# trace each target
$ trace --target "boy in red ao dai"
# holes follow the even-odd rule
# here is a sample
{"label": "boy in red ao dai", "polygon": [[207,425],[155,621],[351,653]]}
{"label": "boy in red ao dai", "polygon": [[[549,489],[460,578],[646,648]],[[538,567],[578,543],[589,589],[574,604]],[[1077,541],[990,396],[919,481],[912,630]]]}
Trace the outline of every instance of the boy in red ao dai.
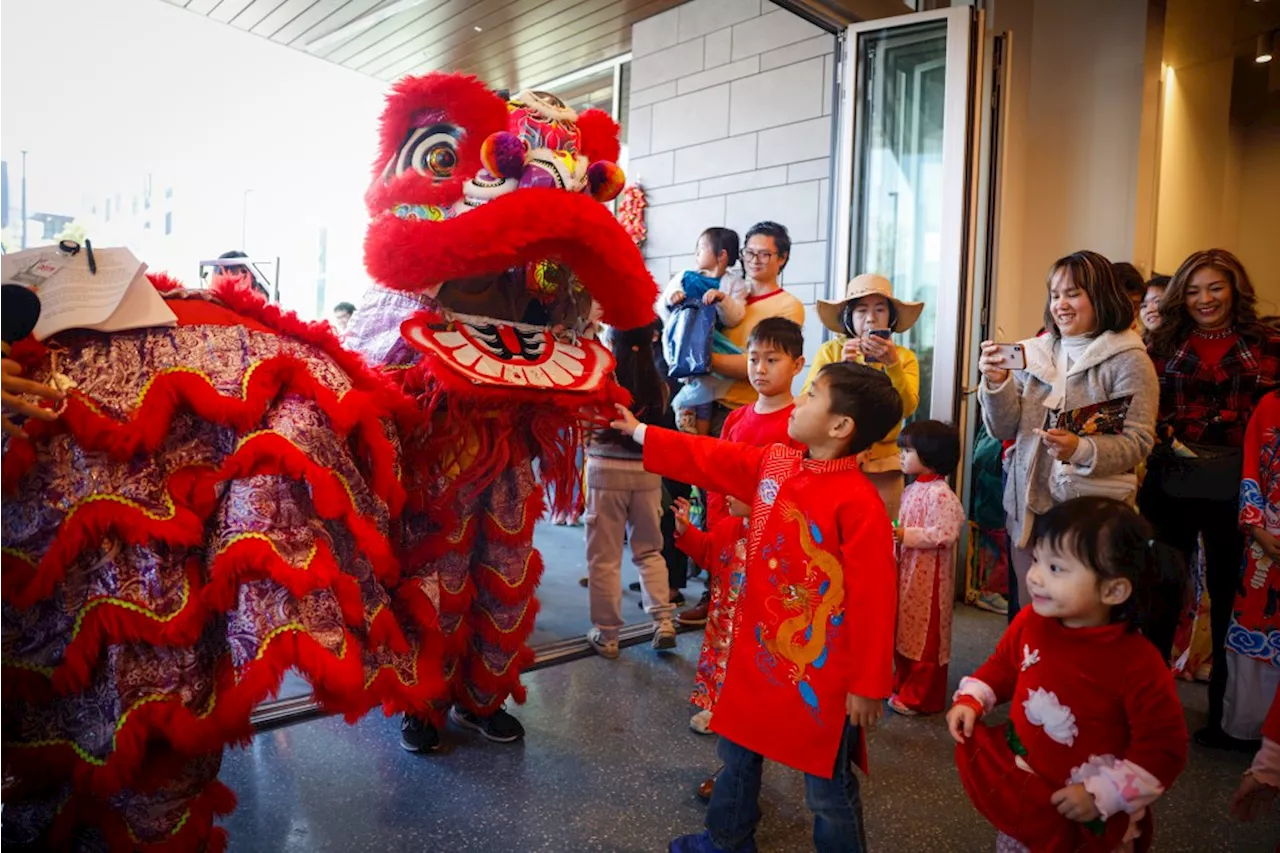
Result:
{"label": "boy in red ao dai", "polygon": [[885,436],[901,420],[901,400],[886,376],[862,365],[841,362],[825,367],[790,417],[789,435],[809,448],[807,454],[779,445],[761,448],[642,426],[621,406],[615,426],[644,446],[645,468],[671,477],[697,478],[697,485],[726,494],[753,495],[746,560],[747,582],[739,605],[738,626],[712,728],[720,735],[719,755],[725,765],[708,808],[705,833],[675,839],[669,849],[675,853],[755,852],[754,832],[761,817],[758,802],[764,757],[781,762],[806,773],[806,799],[814,814],[814,841],[818,852],[866,850],[858,780],[851,768],[854,759],[866,771],[864,730],[876,725],[891,689],[896,595],[896,571],[890,522],[878,493],[858,467],[857,454]]}

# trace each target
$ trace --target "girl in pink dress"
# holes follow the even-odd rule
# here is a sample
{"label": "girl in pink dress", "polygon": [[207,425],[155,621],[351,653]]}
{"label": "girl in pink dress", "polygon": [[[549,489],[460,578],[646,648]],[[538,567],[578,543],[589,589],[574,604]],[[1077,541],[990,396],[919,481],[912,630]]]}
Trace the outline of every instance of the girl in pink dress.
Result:
{"label": "girl in pink dress", "polygon": [[[1151,525],[1126,505],[1110,498],[1084,497],[1059,504],[1036,520],[1028,582],[1032,607],[1023,609],[1006,631],[992,657],[961,684],[946,720],[957,747],[957,763],[964,788],[977,809],[1001,832],[996,850],[1071,853],[1148,850],[1153,840],[1151,805],[1173,783],[1187,762],[1188,733],[1172,677],[1159,650],[1143,633],[1164,630],[1176,617],[1183,576],[1179,557],[1170,549],[1154,543]],[[976,720],[1001,703],[1010,702],[1008,724],[975,727]]]}
{"label": "girl in pink dress", "polygon": [[895,657],[894,693],[887,702],[894,712],[907,716],[942,712],[945,708],[955,581],[955,546],[967,523],[963,506],[944,478],[955,471],[960,455],[960,440],[954,426],[931,420],[907,424],[898,437],[903,473],[917,478],[903,493],[895,536],[899,543],[899,594]]}

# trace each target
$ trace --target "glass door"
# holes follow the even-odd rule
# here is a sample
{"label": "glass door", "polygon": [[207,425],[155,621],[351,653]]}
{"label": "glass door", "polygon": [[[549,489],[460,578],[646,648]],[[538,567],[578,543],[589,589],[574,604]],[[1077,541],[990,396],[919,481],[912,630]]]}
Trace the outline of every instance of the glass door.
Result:
{"label": "glass door", "polygon": [[835,271],[830,298],[841,298],[846,280],[861,273],[880,273],[891,280],[897,298],[926,303],[920,320],[898,340],[917,354],[921,373],[921,402],[915,418],[935,418],[955,422],[957,415],[960,343],[967,276],[971,98],[974,56],[972,46],[977,14],[970,6],[882,19],[852,26],[848,30],[841,77],[842,105],[836,195]]}

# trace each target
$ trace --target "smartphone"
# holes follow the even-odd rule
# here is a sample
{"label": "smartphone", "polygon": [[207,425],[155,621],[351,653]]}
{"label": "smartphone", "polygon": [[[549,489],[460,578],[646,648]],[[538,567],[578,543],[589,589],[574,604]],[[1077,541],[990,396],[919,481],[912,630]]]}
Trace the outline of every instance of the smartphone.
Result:
{"label": "smartphone", "polygon": [[1022,370],[1026,368],[1026,358],[1024,349],[1021,344],[997,344],[996,348],[997,362],[1001,368],[1012,370]]}
{"label": "smartphone", "polygon": [[[873,329],[866,333],[870,336],[875,336],[887,340],[891,338],[892,331],[888,329]],[[870,363],[874,363],[879,360],[868,356],[864,359]]]}

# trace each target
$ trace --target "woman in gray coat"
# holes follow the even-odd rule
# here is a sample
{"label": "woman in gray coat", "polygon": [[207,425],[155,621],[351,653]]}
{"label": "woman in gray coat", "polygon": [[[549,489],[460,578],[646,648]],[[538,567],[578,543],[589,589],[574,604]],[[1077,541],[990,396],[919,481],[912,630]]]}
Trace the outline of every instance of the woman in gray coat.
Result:
{"label": "woman in gray coat", "polygon": [[[1056,261],[1049,273],[1044,322],[1047,333],[1021,342],[1026,368],[1009,370],[994,341],[983,341],[979,367],[983,375],[979,393],[985,425],[993,437],[1016,441],[1007,462],[1004,504],[1012,548],[1011,563],[1018,582],[1010,585],[1010,619],[1030,601],[1025,580],[1033,558],[1027,544],[1035,518],[1060,501],[1083,495],[1103,495],[1134,503],[1137,490],[1136,470],[1153,448],[1159,392],[1155,370],[1139,335],[1130,329],[1134,311],[1108,260],[1093,252],[1081,251]],[[1089,426],[1059,429],[1059,418],[1067,412],[1080,421],[1083,408],[1114,401],[1104,412],[1108,425],[1095,418]]]}

